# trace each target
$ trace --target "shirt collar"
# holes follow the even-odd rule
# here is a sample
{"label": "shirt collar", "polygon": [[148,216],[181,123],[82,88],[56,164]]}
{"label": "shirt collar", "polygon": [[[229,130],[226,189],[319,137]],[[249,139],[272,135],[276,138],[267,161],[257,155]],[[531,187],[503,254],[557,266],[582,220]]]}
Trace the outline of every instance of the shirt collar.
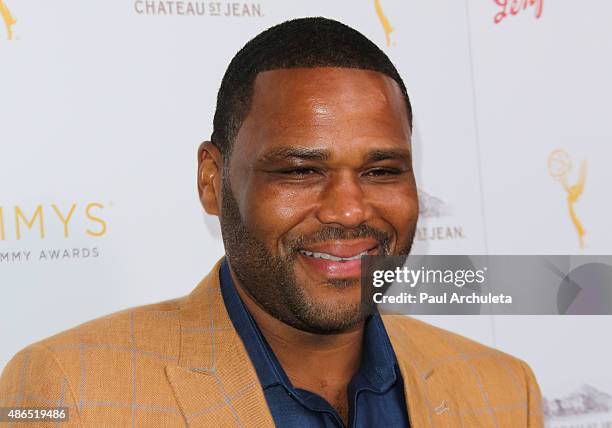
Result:
{"label": "shirt collar", "polygon": [[[275,385],[282,385],[290,391],[294,391],[293,387],[273,352],[238,294],[232,279],[227,259],[225,259],[220,268],[221,292],[230,318],[248,353],[257,373],[263,390]],[[376,392],[383,393],[393,386],[397,379],[397,361],[380,315],[376,313],[367,320],[365,326],[361,366],[351,382],[351,386],[356,389],[368,389]]]}

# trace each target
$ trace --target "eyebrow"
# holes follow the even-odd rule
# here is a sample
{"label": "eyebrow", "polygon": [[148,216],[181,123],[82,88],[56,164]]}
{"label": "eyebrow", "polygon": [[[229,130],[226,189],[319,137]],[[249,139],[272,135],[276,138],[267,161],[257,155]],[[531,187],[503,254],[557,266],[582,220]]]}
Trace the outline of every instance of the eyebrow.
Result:
{"label": "eyebrow", "polygon": [[377,149],[368,153],[366,157],[366,161],[370,162],[374,162],[386,160],[399,160],[404,161],[410,163],[412,157],[411,152],[407,150],[387,149]]}
{"label": "eyebrow", "polygon": [[[298,147],[282,147],[266,153],[258,160],[261,162],[268,163],[272,163],[285,160],[304,160],[325,161],[330,158],[330,154],[327,150]],[[367,153],[365,158],[366,162],[375,162],[387,160],[398,160],[411,163],[411,152],[408,150],[386,149],[376,149]]]}
{"label": "eyebrow", "polygon": [[276,162],[284,160],[296,159],[303,160],[311,160],[324,161],[329,159],[330,155],[328,151],[320,149],[315,149],[300,147],[282,147],[284,148],[279,148],[266,153],[259,160],[262,162]]}

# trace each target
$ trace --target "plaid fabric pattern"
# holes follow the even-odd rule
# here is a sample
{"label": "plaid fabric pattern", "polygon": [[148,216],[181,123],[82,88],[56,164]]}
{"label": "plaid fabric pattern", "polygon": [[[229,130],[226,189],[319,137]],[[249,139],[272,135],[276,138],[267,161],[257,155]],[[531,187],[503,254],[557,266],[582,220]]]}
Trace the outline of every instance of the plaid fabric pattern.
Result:
{"label": "plaid fabric pattern", "polygon": [[[133,426],[160,427],[186,426],[197,427],[273,427],[273,422],[254,369],[226,311],[220,291],[217,265],[188,297],[123,311],[89,322],[25,348],[10,361],[0,377],[0,406],[64,406],[70,408],[70,421],[66,423],[40,423],[35,426],[125,427]],[[543,427],[540,391],[533,374],[527,365],[518,359],[408,317],[390,316],[383,318],[402,370],[411,425],[417,427]]]}

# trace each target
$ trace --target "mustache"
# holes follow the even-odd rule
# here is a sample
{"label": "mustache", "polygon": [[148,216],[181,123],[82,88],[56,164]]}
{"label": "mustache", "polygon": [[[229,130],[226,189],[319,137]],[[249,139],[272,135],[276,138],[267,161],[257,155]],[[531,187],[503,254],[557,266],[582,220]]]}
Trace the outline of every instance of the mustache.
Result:
{"label": "mustache", "polygon": [[348,229],[335,226],[325,226],[313,233],[308,235],[304,235],[292,240],[287,244],[292,253],[296,253],[305,246],[331,240],[347,240],[363,238],[371,238],[377,241],[382,250],[383,255],[388,255],[390,252],[390,244],[391,238],[389,234],[381,230],[366,224],[362,224],[356,228]]}

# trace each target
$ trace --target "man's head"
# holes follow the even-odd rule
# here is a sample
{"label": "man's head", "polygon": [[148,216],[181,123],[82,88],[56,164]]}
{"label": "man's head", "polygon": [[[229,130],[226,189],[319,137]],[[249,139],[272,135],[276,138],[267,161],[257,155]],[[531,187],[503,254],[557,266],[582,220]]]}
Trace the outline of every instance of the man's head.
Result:
{"label": "man's head", "polygon": [[302,330],[318,333],[334,333],[349,329],[365,318],[360,308],[360,256],[366,254],[406,254],[410,251],[418,213],[416,189],[411,163],[410,143],[412,114],[405,87],[395,68],[385,54],[360,33],[338,22],[320,18],[308,18],[283,23],[262,33],[248,43],[230,63],[219,91],[212,143],[203,143],[199,153],[199,193],[206,212],[220,216],[224,244],[231,269],[240,286],[266,312],[285,323]]}

